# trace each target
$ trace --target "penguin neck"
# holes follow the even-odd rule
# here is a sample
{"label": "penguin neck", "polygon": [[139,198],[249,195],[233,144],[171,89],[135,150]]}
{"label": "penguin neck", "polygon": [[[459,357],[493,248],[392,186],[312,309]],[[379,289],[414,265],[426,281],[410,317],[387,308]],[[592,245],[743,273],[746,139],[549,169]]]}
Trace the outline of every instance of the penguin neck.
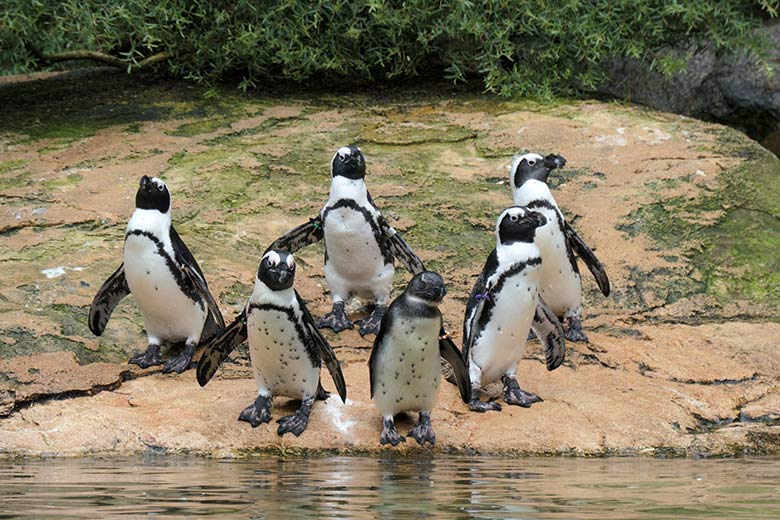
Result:
{"label": "penguin neck", "polygon": [[171,211],[163,213],[157,210],[149,209],[142,209],[136,208],[132,215],[127,227],[127,232],[137,230],[149,232],[161,238],[168,235],[171,224]]}
{"label": "penguin neck", "polygon": [[543,200],[554,201],[550,189],[546,183],[535,179],[531,179],[524,181],[520,186],[513,188],[513,201],[515,205],[522,206],[526,206],[530,203],[536,200]]}
{"label": "penguin neck", "polygon": [[271,304],[286,308],[292,306],[292,301],[296,300],[295,292],[292,286],[286,289],[275,291],[270,288],[256,276],[253,291],[249,303],[262,304]]}
{"label": "penguin neck", "polygon": [[532,258],[539,258],[541,254],[539,249],[535,242],[527,242],[517,241],[505,244],[497,243],[496,250],[499,265],[507,265],[513,263],[526,261]]}
{"label": "penguin neck", "polygon": [[367,189],[364,179],[351,179],[341,176],[335,176],[332,180],[329,199],[329,204],[333,204],[339,200],[344,199],[349,199],[354,200],[360,204],[367,201]]}

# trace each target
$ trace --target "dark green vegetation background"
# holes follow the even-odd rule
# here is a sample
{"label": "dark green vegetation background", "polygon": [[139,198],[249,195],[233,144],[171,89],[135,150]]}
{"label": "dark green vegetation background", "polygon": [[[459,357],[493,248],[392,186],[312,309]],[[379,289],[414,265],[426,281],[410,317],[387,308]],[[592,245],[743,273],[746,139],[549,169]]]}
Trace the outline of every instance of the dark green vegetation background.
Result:
{"label": "dark green vegetation background", "polygon": [[[421,75],[482,82],[484,89],[504,95],[570,95],[590,88],[600,80],[600,63],[608,57],[623,56],[651,59],[656,51],[688,41],[705,42],[721,49],[754,51],[761,62],[761,44],[752,37],[753,29],[778,13],[779,0],[582,0],[482,1],[289,0],[285,1],[139,0],[108,2],[93,0],[42,1],[30,0],[5,0],[0,11],[0,74],[18,74],[70,63],[92,51],[91,59],[128,69],[158,67],[176,76],[201,81],[236,80],[241,88],[252,88],[260,81],[322,79],[355,82],[413,78]],[[662,71],[684,67],[684,61],[671,55],[654,63]]]}

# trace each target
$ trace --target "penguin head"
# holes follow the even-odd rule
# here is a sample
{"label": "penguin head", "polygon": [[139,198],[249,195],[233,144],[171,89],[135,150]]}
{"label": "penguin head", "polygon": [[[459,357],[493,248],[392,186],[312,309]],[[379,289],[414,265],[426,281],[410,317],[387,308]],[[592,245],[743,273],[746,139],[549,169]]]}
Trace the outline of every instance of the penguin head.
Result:
{"label": "penguin head", "polygon": [[350,179],[364,179],[366,172],[365,158],[356,144],[341,147],[337,150],[333,157],[331,165],[331,173],[333,178],[340,176]]}
{"label": "penguin head", "polygon": [[414,276],[407,287],[406,293],[430,303],[436,304],[440,303],[446,294],[446,290],[443,279],[438,273],[430,271],[424,271]]}
{"label": "penguin head", "polygon": [[293,255],[285,251],[279,250],[270,250],[262,257],[258,271],[257,278],[272,290],[277,291],[288,289],[293,286],[295,271],[295,261]]}
{"label": "penguin head", "polygon": [[566,163],[566,159],[559,155],[550,154],[544,157],[536,153],[527,153],[515,157],[511,168],[510,181],[513,189],[517,189],[524,183],[529,180],[537,180],[546,183],[549,175],[552,170],[558,168],[562,168]]}
{"label": "penguin head", "polygon": [[536,228],[543,226],[547,223],[546,217],[538,212],[532,211],[525,207],[517,206],[513,206],[504,210],[497,220],[496,230],[497,240],[500,245],[508,245],[515,242],[534,242]]}
{"label": "penguin head", "polygon": [[164,214],[169,212],[171,203],[170,194],[166,185],[161,179],[155,177],[151,178],[145,175],[140,180],[139,188],[136,195],[136,209],[157,210]]}

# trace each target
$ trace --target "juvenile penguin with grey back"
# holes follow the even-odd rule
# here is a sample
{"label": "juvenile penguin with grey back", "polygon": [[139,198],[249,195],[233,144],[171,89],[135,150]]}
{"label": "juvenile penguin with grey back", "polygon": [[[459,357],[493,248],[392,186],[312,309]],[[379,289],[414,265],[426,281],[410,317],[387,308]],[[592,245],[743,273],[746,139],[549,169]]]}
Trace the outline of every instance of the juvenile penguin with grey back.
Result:
{"label": "juvenile penguin with grey back", "polygon": [[315,398],[327,398],[327,393],[320,387],[320,370],[323,359],[330,372],[342,401],[346,401],[346,386],[340,366],[333,350],[316,326],[304,302],[293,287],[296,266],[292,254],[279,250],[269,250],[262,258],[255,280],[253,291],[245,308],[231,325],[208,345],[200,359],[197,376],[202,387],[211,379],[219,366],[236,346],[249,340],[250,357],[257,386],[257,399],[240,413],[239,420],[249,422],[254,428],[271,420],[271,401],[273,396],[284,396],[301,400],[301,406],[295,414],[280,418],[277,432],[280,436],[289,432],[298,436],[305,430]]}
{"label": "juvenile penguin with grey back", "polygon": [[344,305],[354,297],[374,302],[374,308],[369,317],[358,322],[360,335],[376,334],[390,297],[394,272],[394,258],[398,258],[413,274],[424,270],[423,264],[409,246],[386,221],[374,203],[365,185],[366,166],[363,154],[356,144],[338,148],[331,161],[331,183],[329,199],[317,218],[295,228],[275,241],[269,248],[294,252],[305,246],[324,239],[326,248],[324,272],[333,302],[332,311],[323,317],[318,326],[330,328],[337,332],[353,328],[353,322],[348,319]]}
{"label": "juvenile penguin with grey back", "polygon": [[582,326],[582,309],[581,278],[575,255],[583,260],[593,275],[602,293],[607,297],[610,292],[610,283],[603,266],[593,252],[565,219],[554,199],[547,184],[548,176],[552,170],[562,167],[567,163],[562,156],[551,154],[545,157],[535,153],[529,153],[515,157],[511,168],[510,179],[514,204],[527,207],[544,215],[548,222],[536,231],[536,242],[541,252],[542,266],[540,293],[551,309],[562,320],[567,319],[566,339],[573,341],[588,341]]}
{"label": "juvenile penguin with grey back", "polygon": [[528,407],[543,399],[521,389],[516,378],[517,365],[523,356],[529,328],[533,328],[544,345],[547,368],[552,371],[563,362],[565,355],[563,331],[559,321],[537,294],[543,261],[534,240],[537,229],[545,225],[547,221],[543,215],[523,207],[513,206],[503,211],[496,222],[496,247],[490,254],[477,280],[468,300],[464,322],[463,353],[468,366],[471,388],[470,409],[479,412],[502,409],[497,402],[482,402],[479,397],[480,388],[500,378],[504,387],[504,399],[507,404]]}
{"label": "juvenile penguin with grey back", "polygon": [[435,434],[431,426],[430,415],[437,399],[441,373],[440,356],[448,361],[453,369],[462,399],[468,403],[469,390],[467,370],[461,354],[453,344],[440,336],[442,328],[442,315],[438,308],[446,292],[443,280],[439,274],[426,271],[414,276],[403,293],[393,301],[383,319],[369,358],[370,384],[370,393],[383,420],[383,429],[380,436],[380,443],[395,445],[406,440],[395,428],[394,416],[403,412],[419,412],[418,423],[407,433],[423,445],[427,442],[435,444]]}
{"label": "juvenile penguin with grey back", "polygon": [[148,339],[148,347],[145,352],[133,357],[130,362],[145,368],[163,363],[160,351],[162,342],[185,342],[184,350],[164,363],[164,372],[181,372],[190,366],[195,348],[202,342],[208,341],[224,328],[223,318],[214,298],[209,291],[204,275],[195,259],[174,228],[171,221],[171,200],[169,190],[161,179],[142,176],[136,196],[136,208],[126,228],[123,262],[101,287],[94,298],[90,308],[89,326],[94,335],[101,336],[116,305],[126,296],[132,292],[142,314]]}

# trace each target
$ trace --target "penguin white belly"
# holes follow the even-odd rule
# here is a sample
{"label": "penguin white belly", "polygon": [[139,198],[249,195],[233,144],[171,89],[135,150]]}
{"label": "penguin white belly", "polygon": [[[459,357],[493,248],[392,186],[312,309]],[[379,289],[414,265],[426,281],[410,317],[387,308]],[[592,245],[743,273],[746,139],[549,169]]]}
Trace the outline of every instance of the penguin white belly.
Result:
{"label": "penguin white belly", "polygon": [[439,319],[415,319],[413,324],[411,320],[401,319],[390,330],[390,336],[384,339],[387,343],[377,362],[378,374],[374,397],[380,414],[385,417],[408,411],[432,411],[437,398],[441,371],[438,337],[441,325]]}
{"label": "penguin white belly", "polygon": [[506,279],[500,292],[492,296],[495,304],[488,322],[472,346],[469,352],[469,362],[477,365],[481,370],[481,386],[497,380],[522,359],[528,335],[536,307],[537,291],[536,287],[539,276],[538,268],[526,268],[525,270]]}
{"label": "penguin white belly", "polygon": [[565,236],[561,232],[556,219],[556,213],[552,210],[542,210],[549,222],[536,230],[536,243],[540,250],[542,259],[541,274],[539,290],[543,298],[557,316],[568,315],[579,312],[581,305],[581,279],[579,274],[573,270],[568,256]]}
{"label": "penguin white belly", "polygon": [[247,319],[247,329],[251,363],[260,395],[279,395],[297,399],[307,398],[315,395],[319,379],[320,369],[311,362],[296,328],[283,311],[272,309],[267,310],[253,309]]}
{"label": "penguin white belly", "polygon": [[126,280],[143,316],[145,327],[148,335],[159,340],[174,341],[190,340],[196,343],[199,341],[207,315],[206,306],[195,302],[180,289],[164,257],[157,253],[157,245],[147,237],[131,235],[126,238],[124,250],[124,264]]}
{"label": "penguin white belly", "polygon": [[383,256],[370,225],[363,214],[350,208],[340,208],[329,211],[324,226],[324,236],[328,257],[323,271],[332,293],[345,300],[352,295],[367,299],[372,299],[383,296],[386,292],[388,298],[391,290],[394,268],[392,264],[385,264]]}

